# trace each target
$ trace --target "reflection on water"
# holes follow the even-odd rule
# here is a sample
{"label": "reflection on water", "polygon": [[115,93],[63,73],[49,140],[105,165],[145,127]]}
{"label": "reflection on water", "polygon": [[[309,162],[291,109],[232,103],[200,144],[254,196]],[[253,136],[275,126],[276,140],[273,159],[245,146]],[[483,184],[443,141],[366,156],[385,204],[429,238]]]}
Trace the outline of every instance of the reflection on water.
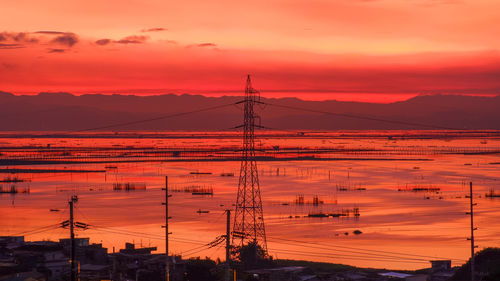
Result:
{"label": "reflection on water", "polygon": [[[469,256],[469,220],[465,213],[468,209],[468,182],[473,181],[477,205],[477,243],[480,247],[499,246],[500,226],[496,223],[500,218],[500,198],[485,197],[491,189],[500,192],[498,171],[500,140],[496,134],[479,133],[457,138],[422,137],[422,132],[407,132],[414,137],[401,137],[405,132],[382,132],[289,135],[267,134],[260,138],[261,159],[258,163],[270,255],[280,258],[305,259],[381,268],[420,268],[428,266],[429,259],[450,258],[456,264],[464,262]],[[0,193],[0,235],[26,234],[28,240],[55,239],[68,236],[68,230],[60,228],[39,229],[65,221],[69,214],[67,204],[72,194],[79,195],[75,220],[91,225],[90,229],[77,231],[78,237],[89,237],[109,248],[123,248],[125,241],[157,246],[159,252],[163,252],[164,193],[162,189],[165,175],[169,175],[169,187],[173,196],[170,200],[172,252],[195,256],[223,257],[224,248],[214,248],[202,251],[187,251],[212,240],[225,232],[225,209],[234,208],[239,175],[238,149],[240,142],[238,134],[220,133],[180,133],[164,134],[146,133],[142,136],[91,135],[64,137],[25,137],[4,135],[1,139],[2,173],[0,177],[2,190],[29,190],[29,193]],[[409,253],[412,258],[401,258],[394,253]]]}

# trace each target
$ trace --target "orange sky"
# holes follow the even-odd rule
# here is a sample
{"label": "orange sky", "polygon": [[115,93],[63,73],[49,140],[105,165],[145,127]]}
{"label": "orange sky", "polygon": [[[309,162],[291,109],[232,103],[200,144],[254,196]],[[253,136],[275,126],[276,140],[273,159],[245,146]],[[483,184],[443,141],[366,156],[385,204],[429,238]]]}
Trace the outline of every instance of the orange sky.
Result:
{"label": "orange sky", "polygon": [[19,93],[36,93],[42,91],[66,91],[76,93],[128,93],[151,94],[185,92],[212,95],[234,94],[243,88],[245,74],[252,73],[255,85],[267,96],[295,96],[307,99],[333,99],[384,102],[404,99],[417,94],[438,93],[495,95],[500,93],[500,2],[491,0],[285,0],[228,1],[100,0],[47,1],[18,0],[3,1],[0,31],[0,91]]}

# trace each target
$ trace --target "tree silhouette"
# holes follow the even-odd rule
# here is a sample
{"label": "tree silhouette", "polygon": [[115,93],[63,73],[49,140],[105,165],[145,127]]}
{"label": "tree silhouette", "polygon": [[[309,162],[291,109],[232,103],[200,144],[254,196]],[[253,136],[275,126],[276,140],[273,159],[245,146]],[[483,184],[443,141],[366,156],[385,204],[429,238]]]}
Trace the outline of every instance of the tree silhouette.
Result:
{"label": "tree silhouette", "polygon": [[242,246],[234,248],[233,253],[236,258],[236,261],[241,269],[246,270],[260,268],[269,268],[275,266],[274,262],[271,256],[268,256],[261,246],[254,241]]}

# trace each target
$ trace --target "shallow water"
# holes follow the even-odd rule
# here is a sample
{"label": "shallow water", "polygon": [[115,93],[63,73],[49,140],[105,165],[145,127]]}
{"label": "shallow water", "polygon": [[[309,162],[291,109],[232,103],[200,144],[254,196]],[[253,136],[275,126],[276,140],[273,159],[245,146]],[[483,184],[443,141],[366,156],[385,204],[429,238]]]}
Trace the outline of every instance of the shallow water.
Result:
{"label": "shallow water", "polygon": [[[499,157],[500,140],[496,133],[479,133],[462,137],[439,137],[444,134],[435,132],[431,138],[418,131],[400,132],[340,132],[297,135],[264,134],[259,138],[258,147],[275,151],[265,154],[281,158],[258,162],[269,253],[278,258],[303,259],[348,264],[357,266],[400,269],[427,268],[431,259],[452,259],[455,266],[469,258],[469,217],[465,215],[469,207],[469,182],[473,181],[474,199],[477,203],[475,220],[477,228],[476,237],[479,248],[500,246],[500,224],[500,198],[486,198],[485,194],[492,188],[500,194]],[[147,133],[126,136],[106,135],[64,136],[60,137],[4,135],[0,139],[2,158],[27,158],[62,159],[101,163],[79,163],[4,165],[0,168],[66,169],[106,170],[93,173],[33,173],[1,174],[0,178],[16,177],[30,181],[15,184],[20,190],[29,188],[30,194],[0,194],[0,235],[16,235],[69,219],[68,200],[73,195],[78,195],[76,221],[91,224],[89,229],[77,231],[77,237],[90,237],[91,242],[104,244],[110,250],[123,248],[126,241],[145,246],[158,246],[158,252],[164,252],[164,208],[161,204],[164,199],[164,176],[169,175],[169,189],[181,189],[188,186],[213,188],[214,196],[202,196],[181,192],[172,192],[170,207],[171,252],[188,256],[207,256],[224,258],[224,246],[188,251],[211,241],[225,233],[225,209],[234,208],[240,164],[235,158],[230,161],[196,161],[194,154],[184,158],[161,157],[148,154],[117,156],[115,149],[122,148],[129,153],[131,148],[159,149],[232,148],[231,157],[240,153],[236,151],[241,143],[238,135],[226,133],[182,133],[168,134]],[[55,227],[42,232],[26,235],[26,240],[58,239],[69,236],[69,230]],[[278,152],[297,147],[312,149],[337,148],[341,151],[324,153],[309,152],[316,158],[300,158],[298,154]],[[335,218],[312,218],[308,214],[341,212],[350,209],[350,216]],[[124,191],[112,190],[115,183],[131,183],[137,186],[146,186],[146,190]],[[422,187],[439,188],[439,192],[397,191]],[[305,205],[294,204],[298,196],[304,196]],[[324,204],[309,204],[315,195]],[[214,160],[212,152],[197,156]],[[359,208],[360,217],[352,216],[352,208]],[[212,174],[191,174],[191,172],[208,172]],[[220,175],[234,172],[234,177]],[[70,155],[60,152],[71,151]],[[363,232],[356,235],[355,230]]]}

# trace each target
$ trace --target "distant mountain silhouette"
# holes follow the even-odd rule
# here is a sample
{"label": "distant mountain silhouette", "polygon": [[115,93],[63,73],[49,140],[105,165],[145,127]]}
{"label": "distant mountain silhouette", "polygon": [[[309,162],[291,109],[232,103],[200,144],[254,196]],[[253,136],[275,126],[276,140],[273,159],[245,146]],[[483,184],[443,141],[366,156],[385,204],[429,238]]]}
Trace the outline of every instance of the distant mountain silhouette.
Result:
{"label": "distant mountain silhouette", "polygon": [[[279,129],[321,130],[396,129],[433,129],[429,127],[411,125],[405,123],[416,123],[449,128],[472,129],[500,129],[500,96],[492,97],[479,97],[455,95],[431,95],[415,97],[405,101],[385,104],[334,101],[306,101],[295,98],[261,99],[265,102],[279,105],[316,111],[321,111],[316,113],[265,105],[255,107],[261,118],[263,126]],[[207,97],[199,95],[179,95],[169,94],[153,96],[113,95],[90,94],[78,96],[67,93],[41,93],[37,95],[16,95],[0,91],[1,120],[0,131],[76,131],[179,113],[215,106],[234,103],[243,98],[234,96],[214,97]],[[142,130],[223,130],[239,125],[243,122],[242,105],[234,105],[215,110],[183,115],[177,117],[103,129],[105,131]],[[350,116],[329,115],[323,112],[331,112]],[[396,122],[386,122],[372,119],[382,119]]]}

